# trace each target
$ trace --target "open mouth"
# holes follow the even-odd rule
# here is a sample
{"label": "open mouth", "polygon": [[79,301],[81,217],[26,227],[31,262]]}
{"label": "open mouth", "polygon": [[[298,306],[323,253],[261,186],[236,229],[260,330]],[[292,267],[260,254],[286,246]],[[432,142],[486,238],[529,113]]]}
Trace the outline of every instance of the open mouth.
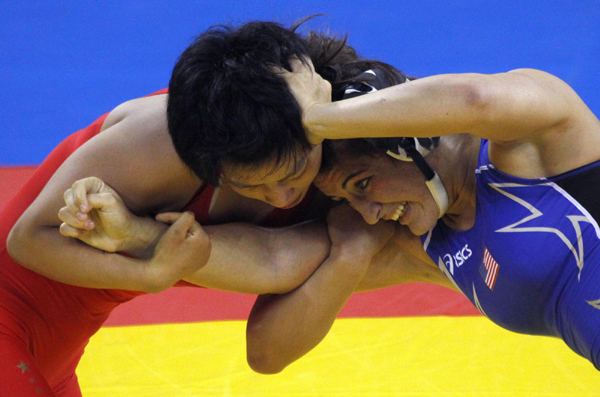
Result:
{"label": "open mouth", "polygon": [[396,221],[402,216],[403,216],[406,210],[408,204],[406,203],[408,202],[402,202],[397,208],[393,214],[390,218],[391,220]]}

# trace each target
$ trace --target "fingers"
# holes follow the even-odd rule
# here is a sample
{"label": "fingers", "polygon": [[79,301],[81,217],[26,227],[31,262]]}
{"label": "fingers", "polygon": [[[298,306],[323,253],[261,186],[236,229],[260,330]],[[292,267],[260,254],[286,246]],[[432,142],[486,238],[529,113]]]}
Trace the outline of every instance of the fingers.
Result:
{"label": "fingers", "polygon": [[[68,200],[68,205],[60,209],[58,216],[61,221],[72,227],[80,229],[91,230],[95,227],[93,220],[89,219],[88,214],[84,214],[78,210],[73,211],[74,205],[74,201],[72,195],[69,195]],[[119,204],[117,197],[111,193],[97,193],[87,195],[87,202],[90,208],[91,209],[95,209],[102,211],[109,208],[113,208]]]}
{"label": "fingers", "polygon": [[157,215],[156,215],[155,219],[161,222],[171,224],[175,223],[181,216],[183,214],[179,212],[168,212],[166,213],[161,213]]}
{"label": "fingers", "polygon": [[301,59],[295,56],[291,56],[288,61],[291,69],[293,73],[304,73],[308,72],[312,74],[314,71],[314,65],[309,57],[304,57]]}
{"label": "fingers", "polygon": [[187,237],[195,237],[193,238],[199,237],[205,234],[204,230],[202,228],[198,222],[194,221],[191,225],[187,231]]}
{"label": "fingers", "polygon": [[273,65],[271,69],[274,73],[284,75],[282,76],[290,78],[292,73],[301,74],[307,73],[312,75],[314,72],[314,65],[309,57],[304,57],[301,59],[295,56],[291,56],[288,60],[290,66],[291,72],[282,67]]}
{"label": "fingers", "polygon": [[177,237],[183,239],[188,235],[188,233],[197,222],[195,221],[195,217],[193,213],[189,212],[185,212],[180,214],[179,218],[174,222],[168,230],[167,233]]}
{"label": "fingers", "polygon": [[71,226],[66,223],[62,223],[59,229],[60,234],[66,237],[78,238],[79,239],[85,235],[89,231],[87,230],[76,228]]}
{"label": "fingers", "polygon": [[105,193],[88,194],[87,197],[88,202],[91,208],[96,209],[103,211],[114,207],[120,204],[120,202],[116,196],[112,193],[105,192]]}
{"label": "fingers", "polygon": [[67,225],[72,228],[84,230],[92,230],[95,226],[94,222],[86,217],[85,219],[81,219],[75,215],[65,206],[61,208],[57,217],[64,223],[62,224]]}
{"label": "fingers", "polygon": [[102,192],[116,194],[112,189],[105,184],[100,178],[94,177],[88,177],[75,181],[70,188],[66,190],[63,197],[68,210],[75,216],[82,221],[87,220],[87,214],[94,206],[90,204],[88,195],[90,194]]}
{"label": "fingers", "polygon": [[96,177],[90,177],[81,179],[74,182],[71,188],[72,193],[73,197],[73,203],[81,212],[86,213],[91,209],[88,202],[87,197],[88,193],[96,193],[102,191],[105,185],[103,181]]}
{"label": "fingers", "polygon": [[160,217],[168,218],[173,217],[169,219],[171,220],[175,219],[174,222],[167,232],[180,239],[195,238],[207,238],[206,234],[199,223],[195,219],[195,215],[191,212],[185,212],[183,213],[166,213],[157,215],[157,219]]}
{"label": "fingers", "polygon": [[270,65],[270,67],[269,67],[272,72],[277,75],[282,75],[285,79],[286,75],[292,74],[284,68],[281,67],[276,65]]}

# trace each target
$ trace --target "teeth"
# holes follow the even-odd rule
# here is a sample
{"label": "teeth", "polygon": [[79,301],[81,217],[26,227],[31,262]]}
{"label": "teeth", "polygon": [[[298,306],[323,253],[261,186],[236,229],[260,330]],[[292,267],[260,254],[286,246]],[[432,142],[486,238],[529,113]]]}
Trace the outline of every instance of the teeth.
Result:
{"label": "teeth", "polygon": [[406,208],[407,202],[402,202],[397,208],[395,212],[390,219],[394,221],[397,221],[404,213]]}

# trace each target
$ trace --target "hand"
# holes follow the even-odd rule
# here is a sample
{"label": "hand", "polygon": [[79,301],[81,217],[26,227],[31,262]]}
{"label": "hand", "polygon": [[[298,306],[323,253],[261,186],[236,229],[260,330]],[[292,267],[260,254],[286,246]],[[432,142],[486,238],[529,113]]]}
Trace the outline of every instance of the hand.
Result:
{"label": "hand", "polygon": [[295,57],[289,60],[292,71],[291,73],[283,69],[278,69],[277,72],[283,76],[287,83],[290,90],[296,99],[300,107],[304,124],[309,142],[314,145],[320,144],[323,140],[323,138],[314,134],[307,122],[307,116],[311,108],[315,105],[331,102],[331,84],[314,71],[314,67],[310,59],[306,58],[302,61]]}
{"label": "hand", "polygon": [[195,219],[194,215],[190,212],[183,213],[167,213],[158,215],[157,219],[169,222],[174,222],[161,238],[156,246],[153,258],[146,262],[147,270],[147,276],[148,292],[156,293],[168,288],[180,280],[205,266],[210,256],[211,250],[210,238]]}
{"label": "hand", "polygon": [[379,252],[392,236],[395,230],[394,223],[390,222],[379,222],[373,225],[367,224],[358,212],[354,210],[347,204],[342,204],[333,208],[329,213],[327,219],[329,235],[332,243],[332,251],[351,259],[356,263],[363,262],[369,263],[372,257]]}
{"label": "hand", "polygon": [[65,236],[76,238],[89,245],[108,252],[127,251],[135,238],[133,229],[134,221],[137,217],[131,214],[116,191],[107,185],[100,179],[96,177],[90,177],[76,181],[71,188],[65,191],[64,196],[66,206],[60,209],[58,217],[63,223],[60,227],[60,233]]}

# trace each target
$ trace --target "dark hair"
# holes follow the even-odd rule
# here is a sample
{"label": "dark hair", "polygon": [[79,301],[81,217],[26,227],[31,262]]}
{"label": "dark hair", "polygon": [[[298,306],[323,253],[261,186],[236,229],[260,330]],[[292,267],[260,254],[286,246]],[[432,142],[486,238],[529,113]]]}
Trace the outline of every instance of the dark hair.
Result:
{"label": "dark hair", "polygon": [[260,166],[269,160],[276,159],[276,168],[294,157],[299,149],[311,149],[302,124],[301,112],[284,79],[272,71],[274,66],[290,70],[288,59],[293,56],[303,59],[308,56],[312,59],[317,73],[332,83],[334,100],[341,98],[343,85],[352,77],[376,65],[393,75],[396,70],[391,66],[375,61],[360,60],[354,49],[346,45],[346,40],[311,32],[306,39],[294,32],[308,17],[288,29],[279,24],[271,22],[250,22],[237,27],[220,25],[210,28],[198,37],[180,56],[173,71],[169,86],[169,96],[167,110],[168,128],[176,151],[185,164],[201,179],[216,186],[224,166]]}
{"label": "dark hair", "polygon": [[[345,90],[351,85],[360,85],[362,73],[369,71],[377,76],[374,83],[372,76],[367,83],[373,88],[379,89],[404,83],[411,79],[415,81],[416,77],[410,77],[391,65],[379,61],[361,59],[353,48],[346,44],[347,38],[341,39],[310,32],[307,40],[312,61],[315,66],[315,71],[332,84],[332,100],[337,101],[350,97],[364,94],[364,92],[358,94],[346,95]],[[369,139],[357,138],[356,139],[326,140],[322,142],[322,156],[320,172],[329,172],[336,162],[339,155],[353,157],[364,156],[374,156],[383,151],[378,143],[387,144],[386,140],[394,140],[387,138],[373,138]]]}
{"label": "dark hair", "polygon": [[180,56],[173,71],[169,86],[169,97],[167,109],[168,128],[177,153],[188,167],[200,178],[217,186],[222,166],[228,163],[238,165],[257,165],[275,155],[279,163],[294,155],[299,147],[306,149],[310,148],[302,126],[301,115],[296,100],[287,88],[285,81],[271,70],[272,66],[286,67],[289,71],[288,59],[294,55],[300,58],[308,54],[305,41],[291,31],[271,22],[251,22],[236,28],[225,26],[212,27],[198,37]]}
{"label": "dark hair", "polygon": [[332,84],[332,100],[337,101],[343,99],[344,91],[348,84],[356,81],[356,77],[367,70],[374,69],[380,70],[385,76],[390,85],[395,85],[404,82],[406,78],[414,79],[403,74],[402,72],[391,65],[379,61],[362,59],[351,46],[347,45],[347,37],[340,39],[334,36],[328,36],[320,33],[310,31],[306,40],[309,50],[309,55],[315,68],[315,71]]}

